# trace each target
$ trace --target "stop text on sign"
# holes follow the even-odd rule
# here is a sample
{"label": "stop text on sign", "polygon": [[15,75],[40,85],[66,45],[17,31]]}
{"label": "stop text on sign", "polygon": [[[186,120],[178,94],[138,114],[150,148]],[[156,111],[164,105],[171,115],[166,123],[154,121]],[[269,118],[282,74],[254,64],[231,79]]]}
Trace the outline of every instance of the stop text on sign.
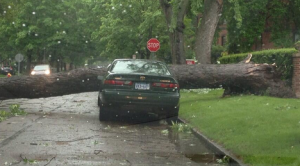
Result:
{"label": "stop text on sign", "polygon": [[153,47],[154,49],[161,46],[160,45],[159,43],[149,43],[148,42],[147,47],[152,49]]}
{"label": "stop text on sign", "polygon": [[157,52],[155,51],[159,50],[160,46],[160,42],[155,38],[151,38],[147,43],[147,47],[150,52]]}

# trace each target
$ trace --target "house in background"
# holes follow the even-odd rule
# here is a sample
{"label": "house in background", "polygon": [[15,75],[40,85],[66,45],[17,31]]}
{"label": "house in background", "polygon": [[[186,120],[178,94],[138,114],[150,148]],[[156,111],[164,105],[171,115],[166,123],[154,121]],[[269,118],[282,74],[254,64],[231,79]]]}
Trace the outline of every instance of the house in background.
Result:
{"label": "house in background", "polygon": [[[273,49],[277,48],[288,47],[287,43],[286,46],[279,46],[272,42],[272,30],[274,30],[274,28],[277,28],[288,33],[286,36],[282,35],[283,40],[277,39],[277,42],[283,41],[284,43],[284,40],[288,41],[289,45],[290,45],[300,40],[300,32],[298,28],[297,30],[297,24],[300,24],[299,16],[299,18],[294,18],[297,16],[292,15],[284,17],[281,17],[277,19],[277,17],[272,15],[271,11],[267,13],[267,16],[265,21],[264,30],[256,39],[254,43],[251,48],[254,51],[264,50],[269,49]],[[226,46],[227,41],[228,41],[227,36],[228,32],[227,29],[226,20],[224,24],[219,25],[219,29],[218,33],[219,35],[216,44],[222,46]],[[283,4],[284,3],[290,2],[287,0],[283,0]],[[274,20],[278,21],[274,25]],[[276,27],[273,26],[278,26]]]}

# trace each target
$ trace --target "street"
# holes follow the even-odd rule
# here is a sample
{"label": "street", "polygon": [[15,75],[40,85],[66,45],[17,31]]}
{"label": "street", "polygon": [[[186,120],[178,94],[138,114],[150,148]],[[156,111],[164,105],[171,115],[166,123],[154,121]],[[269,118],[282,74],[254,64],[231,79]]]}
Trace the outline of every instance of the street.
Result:
{"label": "street", "polygon": [[[206,165],[219,165],[216,161],[218,158],[199,141],[193,134],[187,133],[180,133],[172,131],[169,123],[165,120],[146,122],[132,123],[132,119],[123,121],[99,122],[98,115],[99,109],[97,105],[97,92],[90,92],[56,97],[33,99],[17,99],[0,101],[0,110],[7,110],[11,104],[19,104],[29,114],[25,116],[12,117],[0,123],[0,165],[28,165],[28,164],[53,166],[60,165],[107,165],[111,166],[124,165]],[[143,115],[138,115],[138,120],[143,119]]]}

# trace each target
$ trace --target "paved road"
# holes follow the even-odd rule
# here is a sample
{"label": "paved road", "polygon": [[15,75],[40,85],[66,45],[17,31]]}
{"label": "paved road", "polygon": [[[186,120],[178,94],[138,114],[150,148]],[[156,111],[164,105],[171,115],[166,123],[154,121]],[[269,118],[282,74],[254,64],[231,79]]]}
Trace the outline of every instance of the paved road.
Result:
{"label": "paved road", "polygon": [[26,116],[13,117],[0,123],[0,165],[29,165],[25,161],[31,162],[35,161],[34,165],[47,165],[49,166],[66,165],[72,166],[77,165],[102,165],[115,166],[138,165],[142,166],[155,165],[216,165],[216,157],[207,149],[191,134],[180,134],[172,132],[166,120],[135,124],[130,121],[120,122],[99,122],[98,118],[97,93],[93,92],[56,97],[35,99],[17,99],[0,101],[0,110],[7,110],[11,104],[20,104],[23,109],[30,114]]}

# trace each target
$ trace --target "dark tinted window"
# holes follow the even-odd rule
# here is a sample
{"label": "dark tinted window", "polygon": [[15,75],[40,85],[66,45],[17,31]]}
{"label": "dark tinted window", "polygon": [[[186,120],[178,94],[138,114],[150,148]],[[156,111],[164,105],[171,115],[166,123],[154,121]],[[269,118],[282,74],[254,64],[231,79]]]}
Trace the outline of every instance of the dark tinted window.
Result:
{"label": "dark tinted window", "polygon": [[166,66],[166,65],[160,62],[142,61],[117,61],[112,65],[111,72],[116,73],[139,73],[150,74],[167,75],[171,75]]}

